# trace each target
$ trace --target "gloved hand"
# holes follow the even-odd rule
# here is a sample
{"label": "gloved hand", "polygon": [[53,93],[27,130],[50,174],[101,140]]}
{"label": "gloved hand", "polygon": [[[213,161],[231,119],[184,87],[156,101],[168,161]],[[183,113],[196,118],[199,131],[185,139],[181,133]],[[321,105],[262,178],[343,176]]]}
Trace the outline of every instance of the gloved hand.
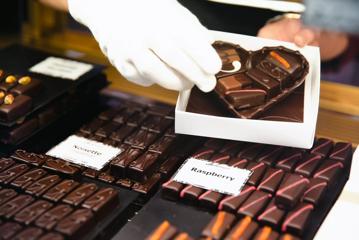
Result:
{"label": "gloved hand", "polygon": [[172,90],[181,90],[189,88],[196,84],[201,90],[206,92],[210,91],[215,87],[216,81],[214,75],[220,71],[222,64],[218,55],[212,46],[213,40],[208,30],[202,26],[195,16],[175,0],[68,0],[70,13],[75,19],[88,27],[98,42],[103,52],[124,77],[133,82],[145,86],[149,86],[155,83]]}

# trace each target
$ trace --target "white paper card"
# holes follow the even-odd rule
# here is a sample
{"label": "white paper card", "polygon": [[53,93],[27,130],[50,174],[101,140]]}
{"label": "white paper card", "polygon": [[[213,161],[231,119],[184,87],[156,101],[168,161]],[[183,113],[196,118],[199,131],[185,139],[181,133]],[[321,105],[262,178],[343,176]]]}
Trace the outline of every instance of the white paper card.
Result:
{"label": "white paper card", "polygon": [[32,72],[38,73],[50,76],[73,80],[77,80],[81,76],[89,71],[93,68],[93,65],[76,61],[61,58],[53,57],[49,57],[44,60],[31,67],[29,70]]}
{"label": "white paper card", "polygon": [[100,170],[111,160],[123,151],[119,148],[114,147],[102,143],[84,138],[78,136],[72,135],[62,142],[48,151],[46,154],[61,159],[77,164],[91,168],[96,170]]}
{"label": "white paper card", "polygon": [[251,174],[249,170],[232,167],[224,164],[219,164],[193,158],[190,158],[182,165],[175,175],[173,179],[175,181],[199,187],[205,189],[231,195],[238,195]]}

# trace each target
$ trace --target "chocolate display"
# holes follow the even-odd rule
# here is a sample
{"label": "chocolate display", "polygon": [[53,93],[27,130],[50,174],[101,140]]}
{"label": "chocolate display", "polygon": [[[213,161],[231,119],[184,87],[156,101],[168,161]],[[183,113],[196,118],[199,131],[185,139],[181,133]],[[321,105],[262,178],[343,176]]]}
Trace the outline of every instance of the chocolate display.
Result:
{"label": "chocolate display", "polygon": [[[334,190],[332,184],[344,177],[344,167],[350,165],[352,150],[348,143],[334,144],[330,139],[317,139],[312,149],[307,150],[287,147],[280,147],[261,144],[243,143],[221,140],[207,140],[200,149],[191,156],[210,161],[215,161],[232,166],[251,170],[252,174],[238,196],[232,196],[206,190],[195,186],[178,183],[171,179],[162,185],[162,196],[166,199],[194,205],[213,211],[217,210],[229,212],[250,220],[245,220],[247,227],[241,226],[237,232],[238,236],[246,235],[240,239],[261,239],[262,234],[268,237],[262,239],[276,239],[287,231],[295,237],[302,237],[311,221],[318,218],[311,216],[316,207],[321,205],[325,195]],[[201,235],[215,239],[226,239],[223,233],[234,234],[235,230],[229,231],[222,228],[220,237],[209,234],[207,230]],[[231,147],[235,145],[235,152]],[[207,227],[212,228],[210,223]],[[232,223],[225,226],[232,226]],[[248,232],[244,231],[248,227]]]}
{"label": "chocolate display", "polygon": [[118,191],[110,187],[101,187],[93,183],[84,183],[80,184],[72,179],[64,179],[57,175],[51,175],[43,169],[38,167],[29,168],[27,164],[21,163],[18,159],[12,162],[8,159],[1,159],[1,163],[5,163],[3,168],[0,173],[2,177],[0,192],[0,239],[26,239],[45,239],[77,239],[81,238],[86,239],[87,229],[105,217],[108,217],[114,209],[118,208],[120,203]]}
{"label": "chocolate display", "polygon": [[217,97],[234,116],[242,118],[256,118],[279,102],[283,100],[303,84],[309,68],[307,60],[297,51],[294,51],[281,46],[279,47],[266,47],[254,52],[244,50],[240,46],[224,42],[215,42],[214,46],[221,58],[223,66],[221,71],[217,75],[217,85],[214,92]]}

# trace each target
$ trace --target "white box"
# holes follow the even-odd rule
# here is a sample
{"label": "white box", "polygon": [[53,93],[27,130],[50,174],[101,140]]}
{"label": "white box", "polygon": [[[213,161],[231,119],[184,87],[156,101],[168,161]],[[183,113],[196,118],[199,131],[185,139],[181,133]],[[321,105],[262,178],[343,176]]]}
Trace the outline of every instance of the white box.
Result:
{"label": "white box", "polygon": [[313,144],[317,119],[319,104],[320,80],[320,55],[319,48],[308,46],[303,48],[299,48],[290,43],[236,34],[213,31],[214,39],[238,44],[242,47],[248,50],[258,50],[265,46],[283,46],[295,50],[299,50],[309,63],[309,72],[305,80],[304,97],[303,122],[288,122],[234,118],[228,117],[221,117],[188,112],[186,110],[191,90],[187,90],[179,93],[175,113],[175,133],[218,138],[236,140],[279,145],[303,148],[311,148]]}

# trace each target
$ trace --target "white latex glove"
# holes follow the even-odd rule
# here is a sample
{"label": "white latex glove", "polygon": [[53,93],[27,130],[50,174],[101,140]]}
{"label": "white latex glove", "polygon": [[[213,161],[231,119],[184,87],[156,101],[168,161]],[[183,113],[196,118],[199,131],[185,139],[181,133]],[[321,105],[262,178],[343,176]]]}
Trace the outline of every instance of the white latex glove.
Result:
{"label": "white latex glove", "polygon": [[155,83],[172,90],[181,90],[189,88],[195,84],[203,91],[207,92],[214,89],[216,82],[214,75],[220,71],[222,64],[218,55],[212,46],[213,40],[208,30],[202,26],[195,16],[175,0],[68,0],[69,10],[72,16],[78,21],[89,27],[104,53],[124,77],[131,81],[144,86],[149,86]]}

